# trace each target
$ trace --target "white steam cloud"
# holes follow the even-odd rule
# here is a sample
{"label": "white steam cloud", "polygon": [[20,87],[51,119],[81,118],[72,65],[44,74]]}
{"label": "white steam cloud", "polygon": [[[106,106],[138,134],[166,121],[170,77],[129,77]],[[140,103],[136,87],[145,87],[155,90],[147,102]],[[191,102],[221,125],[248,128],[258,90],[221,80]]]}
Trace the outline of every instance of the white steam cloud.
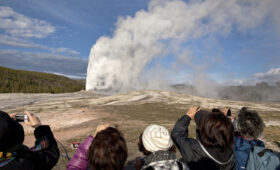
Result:
{"label": "white steam cloud", "polygon": [[280,82],[280,67],[278,68],[272,68],[266,72],[264,73],[258,73],[254,74],[253,78],[250,78],[256,81],[257,82],[263,81],[273,83]]}
{"label": "white steam cloud", "polygon": [[[275,14],[271,10],[276,3],[280,4],[278,0],[202,0],[194,0],[187,3],[181,0],[151,0],[147,10],[143,10],[136,12],[135,16],[120,17],[117,22],[112,37],[104,36],[98,39],[96,43],[92,48],[90,53],[87,73],[86,90],[106,90],[119,91],[149,87],[149,81],[145,83],[141,80],[144,69],[153,59],[163,57],[169,54],[173,55],[179,62],[186,61],[191,57],[188,49],[181,49],[180,46],[188,41],[212,34],[226,35],[230,33],[234,26],[238,31],[245,32],[262,24],[267,16]],[[163,79],[168,75],[162,74]],[[197,78],[194,82],[200,82]],[[153,76],[149,78],[153,81]],[[159,81],[158,85],[163,82]],[[155,81],[150,82],[155,83]]]}

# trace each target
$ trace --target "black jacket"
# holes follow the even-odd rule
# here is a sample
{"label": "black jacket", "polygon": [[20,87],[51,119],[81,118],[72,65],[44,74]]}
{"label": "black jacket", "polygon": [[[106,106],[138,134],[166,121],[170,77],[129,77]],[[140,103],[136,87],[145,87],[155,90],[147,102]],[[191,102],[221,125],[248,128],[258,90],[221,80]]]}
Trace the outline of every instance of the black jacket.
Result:
{"label": "black jacket", "polygon": [[209,157],[203,150],[198,141],[199,140],[193,139],[188,137],[188,127],[190,123],[191,119],[189,116],[185,115],[179,119],[176,123],[172,131],[171,135],[173,140],[175,144],[178,148],[181,154],[183,159],[188,165],[192,170],[200,170],[209,169],[214,170],[218,169],[227,170],[231,170],[235,169],[235,159],[234,154],[232,149],[227,150],[223,152],[221,152],[219,148],[209,148],[205,147],[205,148],[212,157],[220,162],[224,163],[226,164],[219,164]]}
{"label": "black jacket", "polygon": [[37,145],[44,136],[47,139],[48,143],[48,147],[44,149],[37,151],[31,151],[30,149],[23,145],[19,147],[20,148],[15,151],[16,154],[15,159],[10,162],[6,165],[2,167],[0,167],[0,170],[47,170],[52,169],[57,162],[59,158],[60,153],[52,132],[49,126],[40,126],[35,129],[34,133],[36,140],[35,145]]}

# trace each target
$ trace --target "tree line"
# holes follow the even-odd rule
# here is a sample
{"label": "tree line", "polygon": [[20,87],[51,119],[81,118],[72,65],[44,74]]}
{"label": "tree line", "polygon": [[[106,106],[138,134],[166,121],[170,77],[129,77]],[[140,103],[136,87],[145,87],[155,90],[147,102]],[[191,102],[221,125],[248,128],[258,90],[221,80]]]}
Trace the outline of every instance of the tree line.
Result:
{"label": "tree line", "polygon": [[52,74],[38,72],[30,71],[15,70],[13,69],[2,67],[0,65],[0,93],[60,93],[73,92],[77,91],[84,90],[85,86],[85,80],[76,80],[70,79],[66,77]]}

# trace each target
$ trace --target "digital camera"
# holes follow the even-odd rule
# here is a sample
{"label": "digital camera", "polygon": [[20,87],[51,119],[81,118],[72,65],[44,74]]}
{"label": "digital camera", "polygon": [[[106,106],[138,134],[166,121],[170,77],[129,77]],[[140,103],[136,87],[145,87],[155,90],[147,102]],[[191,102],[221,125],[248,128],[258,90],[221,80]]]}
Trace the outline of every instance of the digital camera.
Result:
{"label": "digital camera", "polygon": [[28,115],[24,114],[20,114],[15,116],[15,120],[18,122],[28,122],[29,120]]}

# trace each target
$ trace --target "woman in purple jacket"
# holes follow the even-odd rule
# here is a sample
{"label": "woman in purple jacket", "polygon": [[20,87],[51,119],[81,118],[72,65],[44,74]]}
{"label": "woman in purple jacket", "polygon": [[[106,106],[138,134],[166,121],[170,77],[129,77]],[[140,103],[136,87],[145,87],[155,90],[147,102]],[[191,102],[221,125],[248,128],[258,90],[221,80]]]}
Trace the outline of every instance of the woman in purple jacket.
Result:
{"label": "woman in purple jacket", "polygon": [[127,157],[127,149],[125,140],[120,132],[115,128],[107,124],[105,125],[99,125],[96,130],[94,137],[90,135],[80,144],[76,152],[72,158],[69,162],[67,166],[67,170],[84,170],[88,169],[97,170],[101,169],[104,170],[123,170]]}

